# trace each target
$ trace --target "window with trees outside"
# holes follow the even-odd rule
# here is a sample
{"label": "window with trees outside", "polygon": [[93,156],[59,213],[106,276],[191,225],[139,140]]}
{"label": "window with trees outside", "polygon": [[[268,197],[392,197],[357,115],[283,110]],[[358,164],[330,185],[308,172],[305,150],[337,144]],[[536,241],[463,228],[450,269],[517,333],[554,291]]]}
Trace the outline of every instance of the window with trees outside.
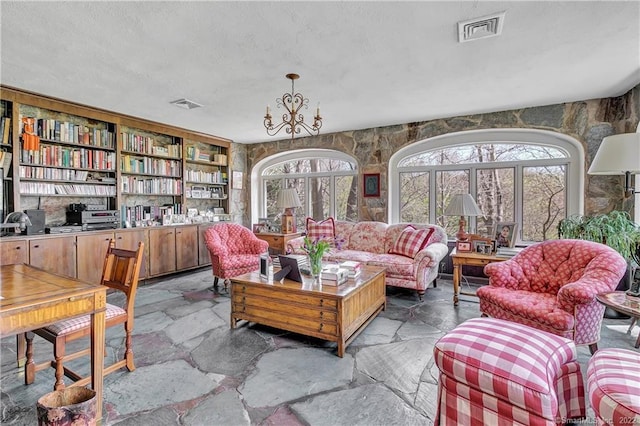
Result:
{"label": "window with trees outside", "polygon": [[331,216],[339,220],[356,221],[358,217],[357,194],[357,167],[356,162],[353,158],[342,153],[326,150],[304,150],[281,156],[275,156],[267,159],[257,166],[258,170],[260,188],[258,212],[261,217],[279,217],[283,211],[277,206],[278,192],[284,188],[296,188],[302,207],[297,208],[295,212],[298,229],[305,229],[305,217],[311,217],[318,221]]}
{"label": "window with trees outside", "polygon": [[445,228],[451,237],[458,229],[459,217],[445,216],[445,210],[454,194],[470,192],[485,216],[467,218],[471,229],[480,234],[493,237],[496,222],[515,222],[519,224],[516,242],[524,243],[557,238],[557,228],[559,221],[579,208],[580,201],[569,201],[570,185],[577,187],[579,183],[573,182],[579,149],[573,144],[551,139],[545,144],[525,141],[493,140],[481,138],[470,143],[448,145],[444,143],[436,148],[420,142],[421,151],[414,146],[410,153],[396,157],[392,164],[395,168],[398,208],[395,213],[401,222],[416,222],[435,223]]}

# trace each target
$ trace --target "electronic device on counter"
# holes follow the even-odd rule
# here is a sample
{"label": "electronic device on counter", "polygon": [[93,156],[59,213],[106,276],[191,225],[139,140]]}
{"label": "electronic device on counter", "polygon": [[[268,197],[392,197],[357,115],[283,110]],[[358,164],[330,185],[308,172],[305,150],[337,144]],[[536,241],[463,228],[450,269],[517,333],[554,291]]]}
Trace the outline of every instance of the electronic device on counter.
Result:
{"label": "electronic device on counter", "polygon": [[66,213],[67,225],[80,225],[83,231],[92,230],[115,229],[119,227],[120,221],[120,212],[117,210],[90,210],[75,211],[67,211]]}
{"label": "electronic device on counter", "polygon": [[27,225],[26,230],[26,235],[40,235],[45,233],[45,211],[37,209],[28,209],[24,211],[27,216],[31,222],[31,225]]}
{"label": "electronic device on counter", "polygon": [[61,225],[63,226],[58,226],[46,227],[45,229],[45,233],[48,234],[56,234],[71,233],[84,231],[83,230],[81,225]]}

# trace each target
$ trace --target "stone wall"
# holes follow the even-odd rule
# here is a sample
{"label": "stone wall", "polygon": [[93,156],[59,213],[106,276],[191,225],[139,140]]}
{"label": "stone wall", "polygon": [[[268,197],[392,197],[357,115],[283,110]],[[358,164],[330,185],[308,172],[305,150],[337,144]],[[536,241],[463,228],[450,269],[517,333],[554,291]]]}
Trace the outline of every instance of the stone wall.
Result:
{"label": "stone wall", "polygon": [[[325,134],[314,137],[280,140],[272,142],[248,145],[233,144],[234,158],[246,160],[246,166],[233,162],[245,171],[245,188],[248,181],[248,174],[257,162],[276,153],[313,147],[337,150],[348,154],[357,159],[360,176],[365,173],[381,173],[381,198],[359,198],[359,220],[370,220],[387,221],[387,164],[393,153],[406,146],[425,139],[448,133],[471,130],[499,128],[524,128],[554,131],[570,136],[581,142],[587,154],[585,168],[585,214],[603,213],[616,209],[632,212],[633,207],[632,198],[624,199],[623,192],[624,181],[622,176],[587,176],[586,172],[603,138],[611,134],[635,132],[640,120],[640,84],[620,97],[590,100],[491,113],[464,116],[382,127]],[[250,189],[236,196],[243,199],[233,203],[234,208],[242,208],[243,223],[249,227],[250,214],[244,208],[249,208]]]}

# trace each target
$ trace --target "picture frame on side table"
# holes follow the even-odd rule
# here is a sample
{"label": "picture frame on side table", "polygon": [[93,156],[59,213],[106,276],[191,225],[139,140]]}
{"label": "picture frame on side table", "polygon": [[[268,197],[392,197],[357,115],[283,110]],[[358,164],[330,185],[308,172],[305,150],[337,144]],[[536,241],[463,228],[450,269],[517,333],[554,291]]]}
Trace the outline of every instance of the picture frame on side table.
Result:
{"label": "picture frame on side table", "polygon": [[456,241],[456,251],[459,252],[472,252],[473,250],[473,246],[471,242],[472,241]]}
{"label": "picture frame on side table", "polygon": [[515,245],[515,241],[517,234],[518,225],[517,222],[497,222],[496,226],[495,231],[494,239],[496,240],[496,249],[502,247],[506,247],[513,248]]}
{"label": "picture frame on side table", "polygon": [[380,197],[380,173],[374,173],[372,174],[363,174],[363,197]]}
{"label": "picture frame on side table", "polygon": [[473,245],[473,251],[478,253],[491,255],[494,251],[494,246],[493,241],[489,238],[478,237],[470,239]]}

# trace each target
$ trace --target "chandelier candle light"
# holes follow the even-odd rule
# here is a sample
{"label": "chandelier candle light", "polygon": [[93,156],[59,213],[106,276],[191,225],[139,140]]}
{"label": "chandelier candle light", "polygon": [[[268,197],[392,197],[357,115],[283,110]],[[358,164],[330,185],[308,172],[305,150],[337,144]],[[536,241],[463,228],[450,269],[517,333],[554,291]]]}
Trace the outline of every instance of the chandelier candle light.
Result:
{"label": "chandelier candle light", "polygon": [[282,122],[274,126],[272,119],[270,107],[266,106],[266,114],[264,118],[264,125],[269,135],[272,136],[276,134],[284,128],[289,135],[290,133],[292,139],[299,134],[301,128],[305,129],[310,136],[318,135],[322,124],[322,118],[320,115],[320,109],[318,105],[314,119],[313,125],[311,126],[304,122],[304,116],[299,112],[303,106],[308,109],[308,104],[309,100],[300,93],[295,93],[294,86],[295,80],[299,78],[299,74],[291,73],[286,75],[286,78],[290,79],[292,86],[291,93],[286,93],[280,98],[276,98],[277,107],[284,107],[286,111],[282,116]]}

